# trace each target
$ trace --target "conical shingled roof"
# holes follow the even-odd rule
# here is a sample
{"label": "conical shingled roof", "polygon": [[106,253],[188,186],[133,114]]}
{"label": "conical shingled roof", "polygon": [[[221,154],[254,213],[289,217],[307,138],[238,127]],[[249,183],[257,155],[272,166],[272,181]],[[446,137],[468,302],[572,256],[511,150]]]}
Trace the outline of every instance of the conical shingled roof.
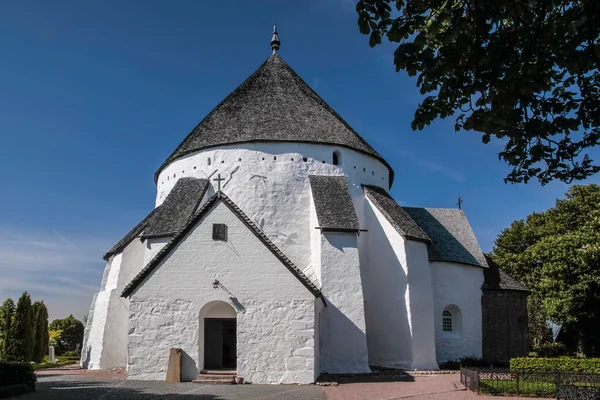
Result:
{"label": "conical shingled roof", "polygon": [[393,179],[393,172],[389,164],[301,79],[283,60],[275,51],[251,76],[228,96],[203,119],[167,159],[155,174],[156,181],[161,170],[174,160],[195,151],[221,145],[249,142],[300,142],[337,145],[349,148],[374,156],[387,166],[390,172],[390,187]]}

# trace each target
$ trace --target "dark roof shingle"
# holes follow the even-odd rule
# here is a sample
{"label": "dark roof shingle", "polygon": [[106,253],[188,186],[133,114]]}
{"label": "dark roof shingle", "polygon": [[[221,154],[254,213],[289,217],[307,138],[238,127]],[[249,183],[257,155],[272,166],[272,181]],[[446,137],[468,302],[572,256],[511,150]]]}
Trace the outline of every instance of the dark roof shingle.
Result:
{"label": "dark roof shingle", "polygon": [[302,142],[337,145],[353,149],[377,158],[388,167],[390,175],[390,187],[393,180],[393,171],[387,162],[361,137],[316,93],[288,66],[278,54],[274,53],[244,82],[211,111],[192,131],[166,160],[155,174],[156,181],[160,172],[171,162],[189,153],[203,149],[226,144],[260,141],[269,142]]}
{"label": "dark roof shingle", "polygon": [[310,185],[319,225],[322,230],[336,231],[358,231],[360,228],[345,176],[331,176],[309,175]]}
{"label": "dark roof shingle", "polygon": [[174,235],[187,221],[198,206],[209,185],[208,179],[199,179],[187,177],[179,179],[164,201],[158,208],[156,213],[149,221],[142,235],[145,238]]}
{"label": "dark roof shingle", "polygon": [[401,235],[406,239],[410,239],[419,241],[432,242],[429,237],[397,202],[383,189],[377,186],[363,185],[366,196],[372,201],[377,208],[387,219],[398,232]]}
{"label": "dark roof shingle", "polygon": [[121,252],[137,237],[147,238],[152,237],[171,236],[181,228],[187,221],[198,206],[208,187],[208,180],[191,178],[180,178],[175,185],[162,204],[153,210],[139,223],[110,249],[103,257],[106,261],[112,256]]}
{"label": "dark roof shingle", "polygon": [[316,298],[320,298],[325,306],[327,305],[323,296],[319,288],[278,248],[250,218],[232,201],[223,193],[213,195],[183,227],[181,227],[177,233],[133,279],[123,290],[121,296],[125,297],[129,296],[177,245],[185,236],[189,232],[197,225],[212,208],[222,201],[251,231],[271,252]]}
{"label": "dark roof shingle", "polygon": [[441,261],[454,262],[473,265],[487,268],[487,263],[476,238],[466,217],[463,211],[458,209],[428,208],[424,208],[402,207],[410,216],[430,238],[432,242],[428,247],[428,252],[430,261]]}
{"label": "dark roof shingle", "polygon": [[482,289],[495,290],[505,290],[524,291],[528,292],[530,291],[524,284],[513,278],[499,267],[490,257],[486,255],[485,258],[488,264],[489,268],[484,270],[484,284],[482,285]]}

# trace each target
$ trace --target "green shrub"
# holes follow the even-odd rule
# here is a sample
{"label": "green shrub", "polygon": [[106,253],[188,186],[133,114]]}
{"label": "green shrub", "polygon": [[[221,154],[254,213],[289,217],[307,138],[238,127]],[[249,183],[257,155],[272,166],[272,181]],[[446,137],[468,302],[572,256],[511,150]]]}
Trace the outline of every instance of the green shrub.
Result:
{"label": "green shrub", "polygon": [[450,360],[440,363],[439,366],[440,370],[459,370],[460,368],[460,362],[456,360]]}
{"label": "green shrub", "polygon": [[31,390],[35,390],[36,377],[32,365],[28,363],[0,362],[0,386],[4,387],[8,386],[24,384],[28,386]]}
{"label": "green shrub", "polygon": [[544,343],[540,345],[533,348],[533,350],[537,355],[538,357],[547,358],[551,358],[555,357],[566,356],[568,352],[566,347],[564,344],[556,342],[557,343]]}
{"label": "green shrub", "polygon": [[551,372],[558,371],[574,373],[600,374],[600,358],[583,359],[572,357],[561,357],[557,358],[514,358],[510,360],[510,367],[511,371],[526,370],[540,372]]}
{"label": "green shrub", "polygon": [[460,366],[465,367],[477,368],[484,367],[490,367],[490,363],[480,358],[473,356],[466,356],[459,359]]}

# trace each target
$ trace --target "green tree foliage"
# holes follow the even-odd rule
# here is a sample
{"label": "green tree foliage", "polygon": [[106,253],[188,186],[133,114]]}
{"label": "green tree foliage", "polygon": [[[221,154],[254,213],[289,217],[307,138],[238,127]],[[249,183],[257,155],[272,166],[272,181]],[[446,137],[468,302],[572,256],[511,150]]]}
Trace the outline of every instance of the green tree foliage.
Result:
{"label": "green tree foliage", "polygon": [[15,305],[13,300],[9,298],[4,302],[0,308],[0,359],[6,359],[6,348],[9,341],[9,335],[14,314],[15,310]]}
{"label": "green tree foliage", "polygon": [[6,359],[14,361],[23,361],[27,362],[31,361],[33,353],[34,336],[33,315],[33,309],[30,296],[27,292],[24,292],[17,302],[14,316],[9,333],[9,338],[6,351]]}
{"label": "green tree foliage", "polygon": [[566,194],[566,199],[556,201],[556,206],[542,213],[533,213],[524,220],[516,221],[497,238],[491,256],[501,267],[514,277],[523,281],[533,292],[533,297],[538,304],[541,312],[553,322],[578,329],[580,339],[579,350],[588,355],[592,351],[587,340],[593,332],[592,328],[598,326],[600,319],[600,185],[573,185]]}
{"label": "green tree foliage", "polygon": [[48,332],[48,311],[43,301],[38,301],[33,304],[34,318],[34,337],[33,360],[37,363],[41,362],[48,350],[49,335]]}
{"label": "green tree foliage", "polygon": [[412,129],[422,129],[437,118],[444,118],[456,115],[455,128],[481,132],[483,143],[488,143],[492,137],[504,140],[505,148],[498,156],[513,168],[506,178],[507,182],[525,182],[534,177],[543,183],[556,179],[568,182],[594,174],[600,169],[585,152],[600,142],[600,19],[600,0],[359,0],[357,4],[358,23],[361,33],[370,34],[369,44],[373,47],[381,43],[384,37],[398,44],[394,54],[394,63],[397,71],[406,70],[411,77],[417,75],[417,84],[422,95],[427,95],[417,108],[412,125]]}
{"label": "green tree foliage", "polygon": [[49,327],[49,330],[62,332],[58,341],[58,345],[57,354],[66,352],[67,351],[80,351],[83,342],[84,328],[83,323],[71,315],[64,319],[53,320]]}

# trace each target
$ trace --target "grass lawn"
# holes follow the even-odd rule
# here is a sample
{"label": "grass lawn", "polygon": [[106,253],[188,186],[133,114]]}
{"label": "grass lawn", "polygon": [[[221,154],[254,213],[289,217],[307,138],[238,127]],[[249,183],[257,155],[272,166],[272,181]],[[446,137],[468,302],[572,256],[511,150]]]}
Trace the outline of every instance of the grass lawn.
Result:
{"label": "grass lawn", "polygon": [[32,364],[34,370],[45,368],[51,368],[66,365],[74,364],[79,363],[80,356],[59,356],[55,357],[56,362],[52,363],[48,362],[48,357],[46,356],[42,362],[36,364]]}
{"label": "grass lawn", "polygon": [[480,391],[482,394],[493,395],[513,395],[518,394],[523,395],[543,397],[553,397],[556,393],[556,389],[555,384],[551,382],[535,381],[519,381],[519,389],[517,392],[517,382],[514,380],[480,380]]}

